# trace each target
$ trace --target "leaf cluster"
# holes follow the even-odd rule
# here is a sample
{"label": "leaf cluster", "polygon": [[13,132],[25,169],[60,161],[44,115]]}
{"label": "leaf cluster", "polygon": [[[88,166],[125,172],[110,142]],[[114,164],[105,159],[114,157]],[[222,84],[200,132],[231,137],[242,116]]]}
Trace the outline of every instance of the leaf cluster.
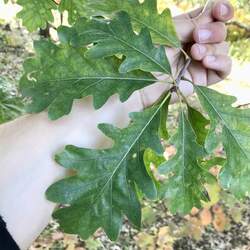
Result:
{"label": "leaf cluster", "polygon": [[[46,193],[48,199],[64,205],[55,211],[54,215],[65,232],[78,234],[86,239],[101,226],[112,241],[117,238],[125,216],[135,227],[140,228],[141,218],[140,199],[152,199],[167,198],[171,213],[187,214],[193,207],[199,208],[210,199],[206,188],[208,184],[219,181],[223,188],[229,190],[240,199],[250,194],[250,165],[250,111],[232,107],[235,99],[205,87],[193,86],[203,109],[207,113],[209,120],[197,110],[191,107],[180,98],[178,128],[174,136],[170,136],[167,130],[167,112],[172,92],[165,93],[154,105],[140,112],[130,114],[131,121],[128,127],[121,129],[109,124],[99,124],[99,129],[108,137],[113,140],[113,146],[105,149],[96,149],[80,148],[70,145],[66,146],[64,150],[56,155],[55,160],[65,168],[74,170],[74,175],[59,181],[49,187]],[[29,99],[28,111],[35,113],[47,109],[50,117],[53,121],[71,112],[73,100],[92,95],[95,109],[101,108],[110,96],[117,93],[122,101],[126,101],[133,92],[156,82],[153,72],[159,72],[169,75],[173,81],[174,90],[179,93],[179,80],[182,76],[174,77],[163,45],[180,47],[180,42],[177,37],[169,10],[157,13],[157,0],[146,0],[142,3],[136,0],[121,1],[117,0],[102,1],[94,0],[85,0],[82,6],[87,10],[81,15],[76,6],[78,1],[64,1],[60,2],[62,10],[67,9],[74,24],[72,27],[60,27],[57,32],[61,42],[56,44],[49,40],[35,41],[36,56],[27,60],[24,64],[24,74],[20,81],[22,95]],[[176,147],[176,153],[170,160],[163,157],[162,139],[167,140]],[[214,150],[222,143],[226,156],[226,161],[214,157]],[[221,165],[221,171],[218,178],[212,175],[210,170],[213,165]],[[159,175],[164,175],[164,178],[157,178],[150,165],[154,165]]]}

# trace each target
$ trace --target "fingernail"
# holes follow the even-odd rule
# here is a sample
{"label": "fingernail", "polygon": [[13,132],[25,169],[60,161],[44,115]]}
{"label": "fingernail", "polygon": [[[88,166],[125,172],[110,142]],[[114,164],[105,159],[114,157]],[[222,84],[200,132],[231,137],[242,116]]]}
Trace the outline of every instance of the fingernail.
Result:
{"label": "fingernail", "polygon": [[223,3],[223,4],[220,5],[220,14],[222,17],[227,16],[230,10],[228,5]]}
{"label": "fingernail", "polygon": [[216,57],[211,55],[212,56],[207,56],[206,59],[207,63],[211,63],[215,61],[216,61]]}
{"label": "fingernail", "polygon": [[204,55],[206,52],[206,47],[202,45],[197,44],[197,47],[200,55]]}
{"label": "fingernail", "polygon": [[198,31],[199,41],[202,42],[208,40],[210,38],[212,34],[210,30],[205,29],[201,29]]}

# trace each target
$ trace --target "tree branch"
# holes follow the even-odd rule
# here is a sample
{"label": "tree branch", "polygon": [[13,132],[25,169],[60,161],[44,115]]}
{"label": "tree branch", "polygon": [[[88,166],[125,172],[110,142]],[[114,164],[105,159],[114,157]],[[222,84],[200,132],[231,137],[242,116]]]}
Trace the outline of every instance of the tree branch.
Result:
{"label": "tree branch", "polygon": [[234,20],[232,21],[231,21],[225,24],[227,25],[230,26],[228,25],[233,25],[239,27],[237,28],[243,29],[248,33],[250,33],[250,26],[247,25],[238,21]]}

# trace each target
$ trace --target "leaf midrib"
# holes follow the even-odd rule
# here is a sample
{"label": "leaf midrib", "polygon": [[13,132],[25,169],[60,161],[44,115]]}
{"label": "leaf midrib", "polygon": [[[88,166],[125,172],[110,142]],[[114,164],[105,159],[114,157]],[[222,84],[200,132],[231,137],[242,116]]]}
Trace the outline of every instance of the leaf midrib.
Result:
{"label": "leaf midrib", "polygon": [[138,81],[145,81],[150,82],[154,81],[156,82],[157,80],[153,78],[152,79],[146,78],[142,78],[124,77],[111,77],[99,76],[95,77],[95,76],[93,77],[82,77],[76,78],[78,77],[72,78],[62,78],[54,79],[43,81],[38,81],[39,84],[41,84],[49,82],[69,81],[74,80],[78,81],[85,80],[118,80]]}
{"label": "leaf midrib", "polygon": [[114,38],[115,39],[119,41],[124,44],[130,48],[131,48],[144,56],[154,63],[164,71],[162,72],[164,72],[168,74],[170,73],[166,68],[159,63],[152,57],[148,55],[141,50],[135,47],[129,43],[124,40],[119,38],[120,37],[117,37],[115,33],[111,27],[110,25],[108,26]]}
{"label": "leaf midrib", "polygon": [[186,156],[185,151],[185,144],[186,146],[185,137],[185,125],[186,127],[185,123],[183,110],[181,111],[182,113],[182,153],[183,157],[182,164],[183,162],[182,175],[182,182],[184,191],[184,195],[186,198],[186,194],[185,179],[185,167],[186,169],[185,160]]}
{"label": "leaf midrib", "polygon": [[112,181],[113,176],[114,176],[132,149],[137,142],[145,131],[152,121],[164,104],[169,97],[169,93],[164,99],[157,109],[153,114],[149,120],[145,125],[141,131],[136,137],[129,147],[124,155],[120,160],[112,173],[112,174],[103,187],[97,196],[94,202],[92,203],[95,203],[104,192],[105,189],[109,182]]}
{"label": "leaf midrib", "polygon": [[[143,22],[143,20],[136,18],[137,17],[130,12],[132,11],[130,11],[125,7],[121,7],[117,9],[119,9],[119,11],[125,10],[128,14],[129,13],[131,19],[140,24],[146,27],[153,32],[157,34],[161,37],[165,39],[170,43],[176,45],[174,46],[178,46],[178,44],[168,37],[163,33],[161,31],[157,30],[153,27],[147,23]],[[158,12],[157,15],[158,16],[160,17],[160,15]],[[141,3],[140,6],[136,6],[139,8],[141,7]]]}
{"label": "leaf midrib", "polygon": [[151,26],[149,24],[145,23],[139,19],[135,18],[137,17],[131,16],[132,21],[134,18],[135,22],[137,22],[146,27],[150,30],[152,30],[152,31],[168,41],[170,43],[176,46],[178,46],[178,44],[177,44],[169,38],[170,37],[165,36],[165,34],[155,29]]}
{"label": "leaf midrib", "polygon": [[234,134],[231,130],[231,129],[227,124],[223,117],[223,116],[220,115],[219,110],[218,112],[216,108],[211,101],[199,87],[198,88],[200,92],[207,101],[209,104],[211,106],[218,116],[223,123],[223,124],[227,129],[230,133],[232,137],[238,145],[241,150],[247,159],[249,159],[249,156],[248,158],[247,154],[242,147],[242,146],[239,142],[237,138],[236,138]]}

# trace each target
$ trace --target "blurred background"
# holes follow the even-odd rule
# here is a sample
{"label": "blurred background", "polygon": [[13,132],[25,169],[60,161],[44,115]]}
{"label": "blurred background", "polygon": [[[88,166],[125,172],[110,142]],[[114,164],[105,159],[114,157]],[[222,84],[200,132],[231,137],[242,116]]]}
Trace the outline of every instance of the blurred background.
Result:
{"label": "blurred background", "polygon": [[[76,236],[64,234],[58,229],[58,225],[52,221],[29,250],[39,249],[70,250],[125,249],[132,250],[136,249],[149,250],[170,250],[174,249],[189,250],[250,250],[250,200],[240,203],[232,196],[221,190],[218,185],[207,186],[212,201],[205,204],[202,210],[193,209],[191,213],[184,217],[174,216],[169,213],[167,207],[167,202],[157,202],[148,204],[145,200],[143,207],[143,229],[139,232],[125,223],[118,242],[110,242],[102,231],[98,231],[94,236],[86,241],[83,241]],[[23,101],[18,92],[18,81],[22,73],[22,64],[25,59],[33,54],[32,41],[45,35],[43,31],[33,33],[29,33],[15,17],[16,13],[20,10],[20,6],[11,3],[5,4],[0,0],[0,124],[9,121],[23,114]],[[233,58],[233,70],[230,76],[224,81],[218,84],[214,88],[224,93],[236,96],[238,100],[235,105],[244,108],[250,107],[250,0],[230,0],[235,8],[235,18],[228,24],[228,40],[231,45],[230,52]],[[203,5],[204,1],[194,0],[159,0],[159,12],[166,7],[171,8],[173,16]],[[177,112],[173,106],[170,113],[170,127],[174,129]],[[166,154],[169,158],[175,152],[171,146],[166,145]],[[222,155],[224,150],[218,150],[217,154]],[[218,170],[215,165],[213,169],[215,175]],[[53,29],[50,33],[53,37]]]}

